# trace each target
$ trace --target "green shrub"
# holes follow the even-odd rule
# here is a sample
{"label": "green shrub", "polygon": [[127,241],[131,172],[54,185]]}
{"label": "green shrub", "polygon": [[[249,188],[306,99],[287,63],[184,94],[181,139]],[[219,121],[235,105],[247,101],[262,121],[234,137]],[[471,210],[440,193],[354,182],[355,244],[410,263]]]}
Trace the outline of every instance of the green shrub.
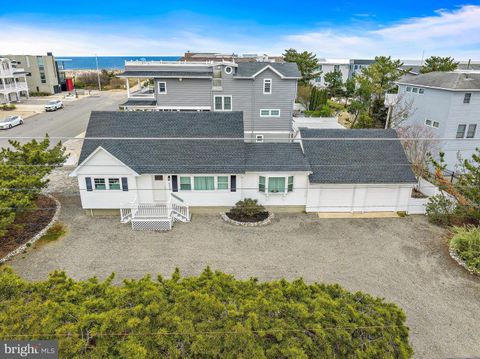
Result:
{"label": "green shrub", "polygon": [[3,104],[0,108],[1,110],[6,111],[10,111],[16,109],[16,105],[14,104]]}
{"label": "green shrub", "polygon": [[232,219],[238,221],[247,222],[251,222],[260,221],[268,217],[268,213],[264,207],[257,203],[259,202],[255,199],[246,198],[246,199],[237,202],[235,206],[227,214],[227,216]]}
{"label": "green shrub", "polygon": [[361,292],[350,293],[338,285],[308,284],[301,280],[290,281],[282,280],[262,282],[255,279],[239,280],[230,275],[206,269],[198,276],[182,278],[178,270],[168,279],[160,276],[155,280],[148,276],[137,280],[126,280],[122,285],[112,285],[113,275],[103,282],[93,278],[77,282],[62,272],[53,272],[46,281],[27,282],[7,267],[0,271],[0,337],[6,338],[20,333],[32,339],[59,338],[59,358],[66,358],[303,358],[409,358],[413,356],[405,314],[397,305]]}
{"label": "green shrub", "polygon": [[452,223],[455,217],[456,206],[454,202],[446,196],[442,194],[438,194],[429,198],[429,200],[426,206],[426,213],[428,220],[432,223],[440,225],[448,225]]}
{"label": "green shrub", "polygon": [[327,102],[327,105],[331,108],[340,111],[345,110],[346,106],[343,104],[341,104],[329,99]]}
{"label": "green shrub", "polygon": [[326,105],[324,105],[320,110],[310,111],[304,111],[304,115],[307,117],[332,117],[333,115],[333,111]]}
{"label": "green shrub", "polygon": [[374,122],[372,118],[367,112],[363,111],[359,114],[357,122],[355,123],[354,128],[371,128],[374,126]]}
{"label": "green shrub", "polygon": [[480,228],[473,226],[466,227],[454,227],[453,232],[454,234],[450,242],[450,246],[465,263],[468,268],[477,272],[480,273]]}

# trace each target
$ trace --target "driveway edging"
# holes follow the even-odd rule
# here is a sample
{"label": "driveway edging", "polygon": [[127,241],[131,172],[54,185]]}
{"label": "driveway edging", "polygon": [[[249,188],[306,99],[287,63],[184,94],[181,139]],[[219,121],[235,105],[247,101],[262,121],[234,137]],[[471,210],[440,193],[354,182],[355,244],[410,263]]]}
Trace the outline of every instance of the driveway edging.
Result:
{"label": "driveway edging", "polygon": [[46,233],[58,219],[60,212],[61,208],[61,204],[56,198],[49,194],[45,193],[41,194],[55,201],[56,207],[55,213],[51,220],[47,225],[28,241],[23,244],[2,258],[0,260],[0,265],[6,262],[15,256],[25,251],[28,247],[32,245],[43,236],[46,234]]}

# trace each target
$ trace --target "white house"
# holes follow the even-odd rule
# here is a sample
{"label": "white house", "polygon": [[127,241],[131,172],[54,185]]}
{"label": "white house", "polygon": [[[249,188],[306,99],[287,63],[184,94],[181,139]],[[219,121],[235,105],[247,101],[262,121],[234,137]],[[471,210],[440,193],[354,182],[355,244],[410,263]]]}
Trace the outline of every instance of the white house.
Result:
{"label": "white house", "polygon": [[92,112],[81,153],[79,166],[71,173],[78,178],[82,207],[90,214],[113,213],[121,216],[122,222],[131,222],[134,229],[170,229],[175,220],[189,221],[191,212],[210,210],[218,211],[228,209],[241,199],[253,198],[274,211],[342,212],[393,211],[410,211],[411,191],[417,181],[394,130],[301,129],[293,142],[279,142],[257,143],[245,140],[243,113],[238,111],[206,112],[121,112]]}
{"label": "white house", "polygon": [[22,96],[27,97],[29,94],[26,77],[27,73],[23,68],[17,68],[15,62],[7,58],[0,57],[0,104],[6,103],[7,104],[20,101]]}
{"label": "white house", "polygon": [[452,72],[434,72],[412,76],[406,76],[398,82],[399,89],[398,94],[399,104],[396,108],[404,108],[407,103],[411,108],[405,120],[399,126],[406,126],[415,124],[427,127],[440,139],[439,143],[440,151],[444,152],[448,171],[455,171],[460,170],[458,158],[470,159],[476,147],[480,147],[480,71],[459,70]]}

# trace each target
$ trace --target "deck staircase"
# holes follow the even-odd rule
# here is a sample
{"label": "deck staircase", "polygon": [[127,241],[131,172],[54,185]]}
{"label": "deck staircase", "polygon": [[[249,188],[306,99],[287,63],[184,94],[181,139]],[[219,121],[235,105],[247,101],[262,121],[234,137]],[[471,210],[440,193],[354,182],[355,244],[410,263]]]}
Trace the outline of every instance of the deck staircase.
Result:
{"label": "deck staircase", "polygon": [[172,229],[174,223],[178,221],[183,222],[189,222],[190,220],[189,206],[179,197],[172,193],[169,201],[160,203],[140,203],[136,201],[132,204],[131,208],[121,209],[121,223],[131,223],[132,229],[137,230],[168,231]]}

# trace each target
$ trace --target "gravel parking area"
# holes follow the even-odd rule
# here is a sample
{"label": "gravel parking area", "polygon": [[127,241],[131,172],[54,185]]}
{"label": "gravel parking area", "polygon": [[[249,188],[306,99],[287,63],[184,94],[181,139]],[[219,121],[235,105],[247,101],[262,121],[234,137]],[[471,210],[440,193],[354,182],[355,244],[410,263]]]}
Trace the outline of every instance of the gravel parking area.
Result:
{"label": "gravel parking area", "polygon": [[411,216],[403,218],[350,219],[319,219],[312,215],[297,214],[293,215],[277,214],[271,226],[246,228],[229,225],[215,215],[195,215],[190,223],[176,223],[171,233],[133,232],[128,225],[121,225],[117,217],[88,217],[81,211],[78,195],[72,192],[58,197],[63,205],[61,220],[68,225],[69,231],[65,237],[55,242],[42,245],[15,259],[11,264],[20,275],[33,280],[45,279],[51,270],[62,269],[74,278],[83,279],[95,276],[103,278],[115,271],[117,281],[127,278],[139,278],[148,273],[170,275],[177,266],[184,275],[196,275],[207,265],[242,278],[256,277],[262,280],[278,279],[284,277],[290,280],[301,277],[310,282],[338,283],[351,291],[360,290],[396,303],[406,311],[416,358],[462,358],[480,356],[480,278],[468,274],[449,257],[444,238],[444,231],[428,223],[423,216]]}

